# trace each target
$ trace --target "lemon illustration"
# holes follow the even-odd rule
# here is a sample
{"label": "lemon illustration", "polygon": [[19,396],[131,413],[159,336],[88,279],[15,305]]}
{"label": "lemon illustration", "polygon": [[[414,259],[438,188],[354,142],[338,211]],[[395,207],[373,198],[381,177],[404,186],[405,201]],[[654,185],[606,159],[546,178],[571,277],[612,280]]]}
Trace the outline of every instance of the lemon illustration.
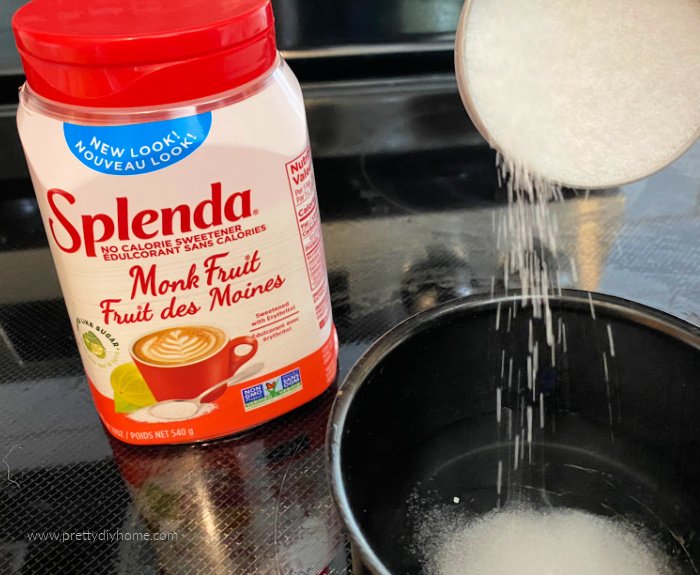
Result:
{"label": "lemon illustration", "polygon": [[127,363],[119,366],[112,371],[111,378],[111,385],[114,391],[115,411],[122,413],[129,413],[141,408],[154,404],[156,401],[149,388],[136,366],[132,363]]}
{"label": "lemon illustration", "polygon": [[82,337],[86,349],[92,353],[100,359],[104,359],[106,356],[106,350],[104,346],[96,335],[92,332],[85,332]]}

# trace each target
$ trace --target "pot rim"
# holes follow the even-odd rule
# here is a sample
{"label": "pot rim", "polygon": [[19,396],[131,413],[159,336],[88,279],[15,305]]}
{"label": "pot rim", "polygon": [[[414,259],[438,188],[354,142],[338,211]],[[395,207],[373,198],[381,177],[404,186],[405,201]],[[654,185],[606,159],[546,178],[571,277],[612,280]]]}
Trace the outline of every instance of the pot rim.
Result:
{"label": "pot rim", "polygon": [[[367,378],[383,359],[406,340],[433,325],[445,317],[468,310],[477,310],[519,300],[521,296],[500,294],[492,295],[487,293],[472,295],[446,302],[429,310],[421,312],[404,320],[381,336],[363,353],[350,370],[338,390],[331,410],[326,433],[326,462],[333,499],[354,549],[365,565],[378,575],[392,575],[376,554],[365,537],[356,520],[348,499],[343,479],[341,453],[342,432],[353,399]],[[589,305],[589,295],[597,308],[605,310],[623,318],[670,336],[700,351],[700,327],[665,312],[617,296],[572,289],[562,289],[562,295],[549,295],[550,302]]]}

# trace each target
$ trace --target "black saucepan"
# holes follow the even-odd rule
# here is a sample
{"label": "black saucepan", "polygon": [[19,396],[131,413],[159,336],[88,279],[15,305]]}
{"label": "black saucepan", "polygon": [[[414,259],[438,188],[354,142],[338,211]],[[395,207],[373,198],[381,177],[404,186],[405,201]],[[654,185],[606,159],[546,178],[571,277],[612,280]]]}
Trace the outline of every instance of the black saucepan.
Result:
{"label": "black saucepan", "polygon": [[[351,539],[355,573],[399,574],[424,572],[426,557],[421,545],[426,517],[471,517],[516,500],[537,506],[574,508],[606,516],[620,516],[649,531],[684,573],[696,573],[700,562],[700,329],[666,314],[619,298],[565,290],[561,296],[551,298],[553,346],[547,346],[543,320],[532,320],[532,310],[517,305],[517,297],[471,297],[449,303],[409,319],[382,337],[355,365],[338,393],[329,424],[328,447],[333,496]],[[528,386],[528,356],[533,362],[536,343],[538,372]],[[526,416],[528,407],[533,419],[532,443],[527,443]],[[514,443],[522,439],[517,456]]]}

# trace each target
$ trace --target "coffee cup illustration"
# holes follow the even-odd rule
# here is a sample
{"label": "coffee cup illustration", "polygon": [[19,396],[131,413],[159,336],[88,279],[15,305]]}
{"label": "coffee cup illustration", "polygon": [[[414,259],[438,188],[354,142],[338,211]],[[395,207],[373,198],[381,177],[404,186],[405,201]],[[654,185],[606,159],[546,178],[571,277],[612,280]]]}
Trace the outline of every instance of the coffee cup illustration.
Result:
{"label": "coffee cup illustration", "polygon": [[241,366],[251,359],[258,350],[258,341],[250,336],[243,336],[232,339],[221,329],[211,326],[180,326],[164,329],[144,335],[130,345],[130,355],[157,401],[196,398],[211,388],[211,393],[202,398],[202,402],[212,402],[225,392],[226,386],[216,385],[232,378]]}

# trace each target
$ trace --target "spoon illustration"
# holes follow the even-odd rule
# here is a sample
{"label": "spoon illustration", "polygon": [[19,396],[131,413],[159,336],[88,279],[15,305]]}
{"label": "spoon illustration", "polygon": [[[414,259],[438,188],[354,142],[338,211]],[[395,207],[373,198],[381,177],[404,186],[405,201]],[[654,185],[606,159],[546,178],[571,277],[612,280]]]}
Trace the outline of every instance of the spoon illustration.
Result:
{"label": "spoon illustration", "polygon": [[197,414],[202,404],[203,399],[217,390],[228,385],[228,381],[223,381],[206,390],[194,399],[170,400],[163,401],[150,406],[148,409],[148,413],[153,416],[160,419],[177,421],[187,419]]}

